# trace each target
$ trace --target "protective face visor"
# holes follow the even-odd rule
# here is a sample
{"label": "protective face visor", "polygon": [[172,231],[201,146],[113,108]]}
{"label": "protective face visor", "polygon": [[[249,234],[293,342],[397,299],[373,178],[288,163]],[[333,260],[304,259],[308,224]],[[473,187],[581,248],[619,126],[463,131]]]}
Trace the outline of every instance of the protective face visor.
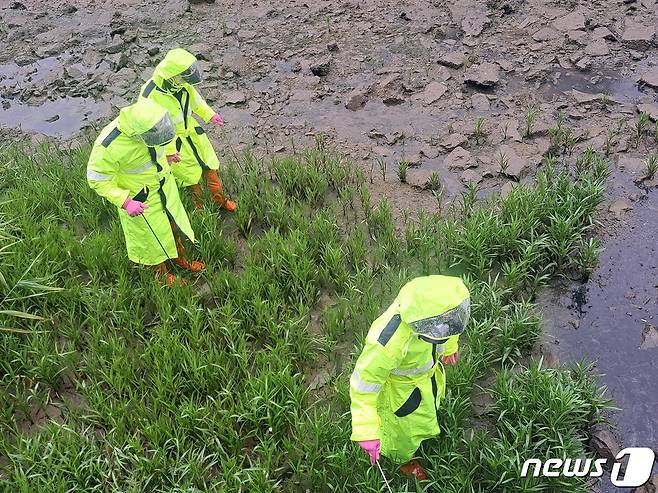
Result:
{"label": "protective face visor", "polygon": [[451,336],[463,333],[468,322],[470,314],[470,299],[466,299],[455,308],[436,316],[416,321],[409,324],[414,332],[427,342],[433,342],[446,339]]}
{"label": "protective face visor", "polygon": [[202,79],[200,66],[198,60],[191,65],[186,70],[175,76],[167,80],[175,87],[181,87],[185,83],[193,85],[198,84]]}
{"label": "protective face visor", "polygon": [[151,147],[164,145],[172,141],[175,137],[175,132],[173,124],[167,112],[152,128],[141,134],[139,136],[147,146]]}

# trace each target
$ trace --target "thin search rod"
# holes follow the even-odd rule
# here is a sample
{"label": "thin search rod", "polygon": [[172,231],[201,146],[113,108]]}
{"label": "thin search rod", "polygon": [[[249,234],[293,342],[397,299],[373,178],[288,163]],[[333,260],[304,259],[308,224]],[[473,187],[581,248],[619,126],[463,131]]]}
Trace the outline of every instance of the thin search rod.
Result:
{"label": "thin search rod", "polygon": [[388,489],[389,493],[393,493],[393,492],[385,475],[383,471],[379,462],[378,460],[376,463],[383,479]]}
{"label": "thin search rod", "polygon": [[147,225],[165,254],[166,258],[171,262],[172,260],[168,255],[166,251],[160,241],[158,237],[155,233],[150,224],[143,213],[141,214],[140,214],[144,219]]}

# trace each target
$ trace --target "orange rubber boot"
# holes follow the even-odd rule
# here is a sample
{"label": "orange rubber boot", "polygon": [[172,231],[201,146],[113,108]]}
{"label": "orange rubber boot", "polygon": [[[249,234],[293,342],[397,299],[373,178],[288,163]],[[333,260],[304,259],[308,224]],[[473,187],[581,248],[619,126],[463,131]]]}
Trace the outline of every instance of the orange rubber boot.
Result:
{"label": "orange rubber boot", "polygon": [[182,286],[186,285],[186,279],[179,279],[171,273],[169,271],[164,261],[155,267],[156,275],[156,279],[161,285],[166,284],[166,287],[173,288],[177,283]]}
{"label": "orange rubber boot", "polygon": [[195,273],[202,272],[205,268],[205,263],[198,261],[188,261],[185,256],[186,251],[180,237],[176,237],[176,245],[178,253],[178,257],[172,260],[175,264],[180,267]]}
{"label": "orange rubber boot", "polygon": [[212,195],[213,201],[229,212],[233,212],[236,210],[237,206],[235,202],[229,199],[224,196],[222,183],[216,170],[205,170],[204,175],[207,186]]}
{"label": "orange rubber boot", "polygon": [[400,467],[400,470],[403,475],[409,477],[413,476],[420,480],[426,480],[427,478],[426,474],[423,468],[418,461],[412,459]]}
{"label": "orange rubber boot", "polygon": [[193,197],[195,209],[200,210],[204,209],[202,201],[202,192],[200,184],[195,184],[188,187]]}

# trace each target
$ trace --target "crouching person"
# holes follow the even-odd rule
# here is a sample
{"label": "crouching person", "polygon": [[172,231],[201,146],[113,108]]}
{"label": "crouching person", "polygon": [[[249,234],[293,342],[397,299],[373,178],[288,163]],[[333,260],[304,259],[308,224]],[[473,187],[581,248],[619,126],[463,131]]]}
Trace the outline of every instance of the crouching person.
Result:
{"label": "crouching person", "polygon": [[197,273],[205,267],[202,263],[186,259],[182,240],[184,236],[194,243],[194,233],[179,197],[178,190],[163,148],[175,138],[174,128],[166,109],[148,100],[143,100],[121,109],[119,116],[103,129],[94,143],[87,166],[87,182],[93,190],[116,206],[124,233],[129,260],[139,264],[155,266],[156,277],[171,287],[177,282],[175,276],[169,272],[166,261],[171,260],[177,265]]}
{"label": "crouching person", "polygon": [[378,461],[381,454],[401,465],[401,473],[427,479],[423,468],[413,457],[421,442],[440,433],[438,418],[441,401],[445,395],[446,380],[442,364],[456,364],[458,357],[458,337],[465,329],[470,313],[470,295],[460,278],[434,275],[414,279],[404,286],[390,307],[372,324],[350,380],[352,428],[351,440],[356,441],[369,456],[372,464]]}

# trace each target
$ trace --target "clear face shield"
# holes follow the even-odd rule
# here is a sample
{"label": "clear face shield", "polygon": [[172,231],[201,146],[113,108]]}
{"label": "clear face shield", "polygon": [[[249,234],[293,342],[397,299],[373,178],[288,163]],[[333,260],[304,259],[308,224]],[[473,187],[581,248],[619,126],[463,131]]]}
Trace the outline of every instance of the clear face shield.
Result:
{"label": "clear face shield", "polygon": [[164,145],[172,141],[175,137],[175,130],[169,114],[167,112],[153,127],[139,136],[147,146],[151,147]]}
{"label": "clear face shield", "polygon": [[181,87],[185,83],[193,85],[198,84],[202,79],[201,69],[198,60],[189,67],[181,73],[167,80],[174,86],[177,87]]}
{"label": "clear face shield", "polygon": [[470,299],[466,299],[456,307],[446,312],[436,316],[410,323],[412,330],[424,340],[431,342],[441,340],[451,336],[463,333],[470,317]]}

